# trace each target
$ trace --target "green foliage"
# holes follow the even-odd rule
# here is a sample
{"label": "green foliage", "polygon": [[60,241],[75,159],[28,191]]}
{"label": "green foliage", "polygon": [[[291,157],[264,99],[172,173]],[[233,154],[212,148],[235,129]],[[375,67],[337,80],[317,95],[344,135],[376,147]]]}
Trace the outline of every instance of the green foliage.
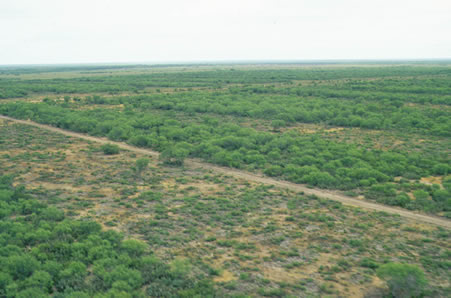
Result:
{"label": "green foliage", "polygon": [[433,174],[440,175],[446,175],[450,173],[451,173],[451,168],[448,164],[440,163],[441,164],[436,164],[432,169]]}
{"label": "green foliage", "polygon": [[370,258],[363,258],[360,262],[360,266],[365,267],[372,269],[375,269],[379,267],[379,264]]}
{"label": "green foliage", "polygon": [[[10,244],[0,247],[0,297],[63,297],[143,297],[145,287],[148,294],[159,293],[163,295],[188,297],[192,295],[202,297],[214,296],[214,290],[211,284],[201,282],[189,277],[189,263],[176,261],[170,266],[150,254],[148,245],[141,241],[132,239],[124,240],[122,235],[112,231],[103,232],[99,223],[66,218],[63,212],[43,204],[36,204],[37,200],[25,194],[23,189],[13,188],[10,179],[0,176],[1,202],[11,211],[0,219],[0,242]],[[22,206],[34,206],[25,211]]]}
{"label": "green foliage", "polygon": [[[451,186],[449,149],[450,111],[450,66],[392,66],[388,67],[341,67],[237,68],[219,67],[185,71],[150,71],[107,74],[108,66],[95,74],[88,68],[72,77],[40,79],[5,75],[0,78],[0,97],[47,96],[42,103],[4,101],[0,106],[0,113],[152,149],[161,152],[163,163],[180,166],[188,156],[220,165],[265,173],[274,177],[317,187],[343,190],[346,195],[362,196],[381,203],[451,216]],[[310,196],[253,185],[239,185],[226,176],[209,176],[178,179],[179,171],[153,170],[155,175],[142,175],[141,183],[149,183],[150,191],[139,193],[133,180],[145,172],[148,166],[146,160],[123,164],[115,159],[105,159],[110,166],[108,170],[80,184],[107,183],[122,194],[112,202],[132,212],[152,212],[151,219],[139,216],[127,226],[131,235],[140,234],[143,240],[123,239],[123,235],[110,231],[103,231],[98,223],[70,218],[60,210],[67,206],[72,214],[89,203],[84,200],[50,196],[35,200],[22,189],[7,186],[0,188],[0,297],[165,297],[215,297],[214,287],[224,287],[231,296],[290,296],[347,295],[346,289],[333,287],[334,282],[359,282],[362,288],[371,284],[371,278],[390,256],[397,256],[405,262],[420,263],[429,276],[438,280],[431,285],[431,296],[446,296],[446,289],[439,286],[447,283],[450,253],[445,243],[450,234],[444,229],[422,229],[404,223],[402,219],[381,213],[369,213]],[[52,154],[36,152],[31,145],[25,153],[16,154],[15,149],[35,143],[21,136],[22,125],[7,125],[8,136],[0,134],[5,158],[23,164],[49,161]],[[317,256],[325,253],[340,256],[329,265],[322,266],[317,278],[291,283],[261,278],[264,266],[280,266],[285,272],[302,270],[302,266],[320,266]],[[175,182],[189,185],[164,191],[157,181],[175,176]],[[237,281],[213,283],[210,279],[222,273],[239,277]],[[204,182],[219,184],[220,188],[209,188],[209,196],[199,195],[207,190],[191,186]],[[45,73],[48,69],[11,69],[10,73]],[[187,252],[194,259],[170,258],[173,251]],[[422,177],[437,176],[435,185],[425,184]],[[83,98],[72,98],[68,94],[78,92],[93,93]],[[168,258],[167,263],[150,254],[152,249]],[[302,252],[296,248],[297,240],[308,243]],[[46,201],[59,203],[59,210],[42,204]],[[72,171],[80,173],[78,166],[67,163]],[[43,142],[41,151],[53,151]],[[90,158],[98,153],[86,150]],[[118,225],[118,218],[106,225]],[[92,169],[91,174],[100,173],[99,169]],[[65,178],[59,171],[54,177]],[[271,245],[270,251],[260,245]],[[8,172],[16,169],[4,166]],[[0,181],[12,180],[1,176]],[[43,172],[42,178],[52,176]],[[262,249],[271,253],[261,255]]]}
{"label": "green foliage", "polygon": [[429,195],[429,193],[423,190],[418,190],[413,192],[414,195],[417,200],[424,200],[428,199]]}
{"label": "green foliage", "polygon": [[[115,93],[121,91],[131,91],[138,92],[149,87],[158,87],[157,92],[163,87],[202,87],[235,84],[288,83],[294,80],[329,80],[345,78],[368,78],[392,76],[410,76],[435,74],[442,75],[449,74],[449,69],[440,67],[410,66],[388,66],[384,67],[364,67],[332,68],[325,71],[321,68],[314,68],[259,70],[232,70],[227,69],[191,72],[158,72],[147,74],[108,75],[91,77],[44,79],[32,79],[22,80],[14,78],[0,79],[0,99],[4,98],[23,97],[35,92],[46,93],[89,93],[104,92]],[[413,79],[395,82],[389,80],[380,82],[364,81],[359,80],[340,86],[334,86],[325,90],[317,88],[299,88],[295,86],[289,90],[290,93],[333,97],[340,96],[348,96],[359,97],[366,96],[372,99],[374,95],[368,94],[368,90],[388,91],[397,95],[396,99],[403,96],[410,95],[420,102],[442,102],[447,99],[446,95],[448,90],[445,79],[435,78],[419,86],[417,81]],[[92,66],[88,67],[60,67],[4,68],[0,69],[0,74],[40,74],[50,72],[61,72],[78,70],[95,71],[100,69],[109,70],[124,68],[124,66]],[[272,86],[250,86],[247,91],[257,94],[262,94],[280,91]],[[102,103],[102,98],[93,96],[89,98],[91,102]],[[425,95],[433,90],[437,98],[432,98]],[[126,66],[139,69],[144,66]],[[414,88],[410,85],[412,81],[416,83]],[[230,91],[237,92],[234,86]],[[353,90],[353,93],[349,94],[349,89]]]}
{"label": "green foliage", "polygon": [[6,261],[6,268],[8,269],[8,273],[15,279],[23,279],[27,278],[33,274],[33,272],[39,268],[39,263],[33,256],[29,255],[22,256],[20,255],[14,255],[9,257]]}
{"label": "green foliage", "polygon": [[[108,138],[159,151],[161,160],[167,165],[182,166],[186,157],[195,157],[224,166],[262,171],[268,175],[317,187],[353,191],[381,203],[432,212],[448,211],[449,206],[444,198],[445,193],[424,189],[429,195],[414,201],[406,194],[419,189],[399,189],[395,179],[414,180],[433,175],[449,175],[451,166],[448,154],[439,148],[430,152],[423,150],[417,139],[402,147],[384,148],[385,131],[400,137],[405,134],[436,136],[430,140],[441,140],[440,146],[447,146],[451,130],[450,103],[450,67],[386,66],[380,67],[357,67],[297,69],[234,70],[222,69],[213,71],[156,73],[135,75],[96,76],[95,80],[90,77],[56,80],[16,81],[0,82],[6,90],[22,90],[26,92],[70,92],[74,90],[92,92],[136,91],[144,94],[107,97],[93,95],[79,101],[55,101],[50,99],[42,103],[7,103],[0,106],[0,113],[19,118],[31,119],[63,128]],[[315,133],[304,133],[298,130],[298,125],[310,123],[325,129],[329,125],[343,127],[356,127],[366,134],[367,129],[378,130],[382,138],[371,145],[346,138],[337,139],[327,131],[319,130]],[[206,87],[215,88],[221,86],[227,87],[216,90],[188,90],[167,93],[163,87]],[[118,154],[119,148],[106,149],[105,154]],[[148,92],[144,90],[152,86],[159,88],[161,92]],[[84,109],[89,106],[102,104],[102,108]],[[140,166],[135,165],[136,173],[140,173]],[[228,86],[235,83],[246,84],[238,86]],[[368,77],[376,79],[361,80]]]}
{"label": "green foliage", "polygon": [[146,158],[140,158],[136,160],[135,165],[135,170],[138,175],[142,175],[140,174],[148,167],[150,160]]}
{"label": "green foliage", "polygon": [[184,160],[189,154],[189,149],[186,147],[190,147],[186,144],[184,143],[180,143],[172,146],[169,146],[161,152],[160,156],[160,160],[162,160],[164,164],[178,166],[183,166],[184,162]]}
{"label": "green foliage", "polygon": [[124,252],[133,257],[140,257],[146,252],[147,248],[147,244],[146,244],[140,241],[134,239],[130,239],[128,240],[124,240],[121,245],[121,248]]}
{"label": "green foliage", "polygon": [[184,275],[189,274],[189,273],[191,270],[191,265],[188,259],[182,259],[178,258],[180,259],[176,259],[170,264],[171,270],[174,274],[183,276]]}
{"label": "green foliage", "polygon": [[273,120],[271,123],[271,124],[274,129],[278,129],[286,126],[286,122],[283,120]]}
{"label": "green foliage", "polygon": [[427,280],[425,278],[424,273],[418,266],[414,265],[399,263],[388,263],[378,267],[377,272],[378,276],[386,281],[389,287],[390,293],[393,297],[420,297],[422,294],[427,284]]}
{"label": "green foliage", "polygon": [[118,146],[114,144],[108,143],[101,146],[101,150],[103,151],[105,155],[114,155],[119,154],[120,150]]}

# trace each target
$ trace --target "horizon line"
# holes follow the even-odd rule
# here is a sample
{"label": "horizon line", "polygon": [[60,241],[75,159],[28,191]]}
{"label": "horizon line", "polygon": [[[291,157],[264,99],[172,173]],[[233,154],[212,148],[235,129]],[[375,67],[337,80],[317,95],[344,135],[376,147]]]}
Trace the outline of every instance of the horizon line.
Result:
{"label": "horizon line", "polygon": [[371,58],[365,59],[254,59],[241,59],[195,60],[179,60],[157,61],[144,61],[122,62],[118,61],[114,62],[73,62],[51,63],[22,63],[0,64],[0,67],[15,67],[38,66],[44,67],[51,66],[98,66],[102,65],[109,66],[168,66],[191,65],[222,65],[271,64],[336,64],[359,63],[379,63],[383,62],[390,63],[394,63],[398,62],[403,63],[439,62],[451,62],[451,57],[446,58],[393,58],[375,59]]}

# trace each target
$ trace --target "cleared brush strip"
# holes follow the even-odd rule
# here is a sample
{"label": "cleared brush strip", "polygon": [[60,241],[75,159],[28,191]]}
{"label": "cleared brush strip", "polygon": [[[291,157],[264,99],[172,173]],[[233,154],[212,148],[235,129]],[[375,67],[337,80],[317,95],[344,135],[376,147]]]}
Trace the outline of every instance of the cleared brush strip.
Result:
{"label": "cleared brush strip", "polygon": [[[451,221],[444,218],[421,214],[410,211],[357,199],[333,192],[324,190],[309,188],[305,186],[258,175],[243,171],[217,166],[191,159],[185,160],[185,165],[191,167],[196,167],[210,170],[243,179],[255,182],[289,189],[298,192],[303,192],[308,195],[312,195],[340,202],[345,205],[394,214],[410,220],[423,222],[451,229]],[[122,149],[147,155],[158,157],[159,153],[151,150],[135,147],[124,143],[111,141],[105,138],[95,137],[79,133],[77,133],[30,121],[21,120],[1,115],[0,119],[9,120],[18,123],[33,126],[69,136],[103,144],[108,143],[115,144]]]}

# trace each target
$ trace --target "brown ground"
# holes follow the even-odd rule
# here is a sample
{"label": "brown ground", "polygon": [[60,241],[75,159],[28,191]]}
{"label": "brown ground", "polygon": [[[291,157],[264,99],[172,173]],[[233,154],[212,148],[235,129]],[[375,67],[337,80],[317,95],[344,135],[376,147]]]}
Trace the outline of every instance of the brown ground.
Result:
{"label": "brown ground", "polygon": [[[411,220],[425,222],[451,229],[451,221],[444,218],[421,214],[409,211],[360,200],[343,195],[336,192],[318,189],[309,188],[305,186],[284,181],[274,179],[234,169],[222,167],[190,159],[184,162],[188,167],[201,168],[243,179],[268,185],[273,185],[299,192],[303,192],[308,195],[312,195],[340,202],[346,205],[372,210],[386,212],[392,214],[397,214],[403,217]],[[107,143],[113,143],[124,149],[158,158],[159,153],[151,150],[136,147],[118,142],[113,142],[105,138],[100,138],[64,130],[46,125],[36,123],[36,122],[20,120],[4,116],[0,116],[1,119],[8,120],[37,127],[70,136],[104,144]]]}

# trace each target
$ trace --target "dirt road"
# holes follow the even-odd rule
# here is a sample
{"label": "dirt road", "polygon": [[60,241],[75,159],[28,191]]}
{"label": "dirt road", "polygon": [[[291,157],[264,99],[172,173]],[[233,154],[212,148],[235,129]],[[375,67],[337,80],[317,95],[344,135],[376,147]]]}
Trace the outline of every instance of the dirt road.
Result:
{"label": "dirt road", "polygon": [[[214,165],[190,159],[185,161],[186,167],[192,167],[206,169],[216,172],[251,181],[268,185],[273,185],[278,187],[285,188],[298,192],[303,192],[309,195],[314,195],[343,203],[345,205],[363,208],[366,209],[386,212],[392,214],[397,214],[406,219],[427,223],[451,229],[451,221],[444,218],[428,215],[421,214],[410,211],[357,199],[340,194],[336,192],[319,189],[314,189],[301,185],[275,179],[243,171]],[[151,150],[136,147],[119,142],[114,142],[104,138],[95,137],[83,134],[77,133],[30,121],[20,120],[0,115],[0,119],[8,120],[23,124],[29,125],[69,136],[83,139],[99,143],[111,143],[116,145],[123,149],[155,157],[159,157],[159,153]]]}

